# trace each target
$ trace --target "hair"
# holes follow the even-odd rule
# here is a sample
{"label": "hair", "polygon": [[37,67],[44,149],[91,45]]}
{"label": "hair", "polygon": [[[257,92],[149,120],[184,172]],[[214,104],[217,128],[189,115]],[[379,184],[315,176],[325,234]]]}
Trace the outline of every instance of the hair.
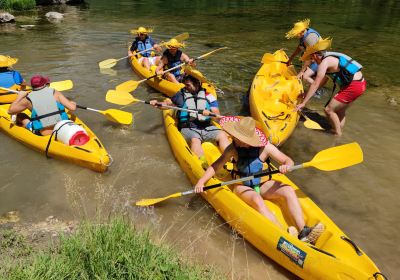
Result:
{"label": "hair", "polygon": [[316,52],[316,54],[323,56],[324,56],[327,51],[325,50],[320,51]]}
{"label": "hair", "polygon": [[201,86],[201,84],[200,80],[199,80],[196,78],[190,75],[185,75],[182,80],[182,82],[185,82],[186,80],[190,80],[194,85]]}

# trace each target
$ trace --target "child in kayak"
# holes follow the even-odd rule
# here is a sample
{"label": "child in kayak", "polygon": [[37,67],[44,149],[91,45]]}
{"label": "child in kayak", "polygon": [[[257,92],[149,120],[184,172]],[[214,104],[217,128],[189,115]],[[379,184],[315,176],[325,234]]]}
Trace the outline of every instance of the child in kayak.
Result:
{"label": "child in kayak", "polygon": [[160,59],[160,56],[154,56],[154,50],[161,54],[162,48],[154,41],[152,37],[148,34],[154,31],[151,29],[147,29],[144,27],[140,27],[135,30],[131,30],[131,34],[136,34],[135,40],[133,41],[129,51],[129,55],[132,55],[134,51],[137,52],[142,52],[138,60],[139,63],[146,68],[149,69],[154,65],[157,65]]}
{"label": "child in kayak", "polygon": [[[245,117],[241,119],[237,117],[227,117],[221,121],[222,129],[232,137],[233,141],[224,151],[222,155],[205,171],[204,175],[200,178],[195,186],[195,192],[199,193],[203,191],[205,183],[210,179],[232,158],[234,159],[240,176],[245,177],[261,171],[263,167],[263,163],[270,157],[280,163],[279,169],[280,173],[285,174],[288,170],[294,164],[291,158],[280,151],[273,144],[269,143],[263,133],[255,127],[255,120],[250,117]],[[315,243],[318,238],[324,231],[324,224],[318,223],[312,227],[306,226],[302,210],[294,189],[290,186],[279,181],[270,179],[262,184],[260,178],[256,178],[234,186],[233,191],[237,195],[245,202],[279,227],[283,228],[277,218],[268,208],[263,199],[272,199],[281,198],[285,199],[289,212],[296,224],[297,228],[292,226],[288,230],[290,234],[297,236],[300,240],[311,243]]]}
{"label": "child in kayak", "polygon": [[18,62],[18,58],[12,58],[9,56],[0,55],[0,86],[6,88],[10,88],[18,90],[24,90],[26,85],[24,80],[21,74],[17,71],[12,69],[11,67]]}

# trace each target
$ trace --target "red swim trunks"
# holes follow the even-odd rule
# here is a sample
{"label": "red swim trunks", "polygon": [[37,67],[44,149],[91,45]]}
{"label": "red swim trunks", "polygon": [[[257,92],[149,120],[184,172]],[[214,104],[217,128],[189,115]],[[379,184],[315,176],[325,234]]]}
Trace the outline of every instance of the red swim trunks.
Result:
{"label": "red swim trunks", "polygon": [[353,81],[346,87],[340,90],[334,97],[334,99],[342,103],[348,104],[352,102],[358,98],[360,96],[361,96],[366,89],[366,81],[365,79],[362,81]]}

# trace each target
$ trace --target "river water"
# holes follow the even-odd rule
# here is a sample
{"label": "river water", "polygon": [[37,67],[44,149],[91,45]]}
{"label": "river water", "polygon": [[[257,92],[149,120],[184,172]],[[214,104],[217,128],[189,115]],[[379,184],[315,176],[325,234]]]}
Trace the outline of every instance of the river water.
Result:
{"label": "river water", "polygon": [[[74,80],[74,89],[64,93],[82,105],[100,109],[116,107],[104,101],[105,93],[120,83],[130,79],[139,79],[132,72],[126,61],[122,61],[109,72],[101,74],[96,63],[103,59],[125,57],[127,44],[132,38],[128,30],[141,26],[153,27],[156,40],[164,40],[184,32],[190,32],[186,53],[194,57],[223,45],[230,48],[198,63],[199,68],[226,93],[219,97],[222,114],[235,114],[240,112],[242,97],[258,68],[262,54],[283,48],[290,52],[295,48],[297,42],[285,40],[284,35],[295,21],[309,17],[313,26],[324,36],[333,36],[333,49],[352,56],[365,66],[363,72],[368,82],[367,92],[348,110],[348,120],[342,138],[309,130],[300,125],[282,149],[298,163],[309,161],[318,151],[332,146],[357,141],[364,151],[364,163],[350,168],[328,173],[309,169],[290,173],[290,178],[306,192],[376,263],[390,279],[400,278],[400,250],[395,236],[400,232],[398,203],[400,176],[399,112],[400,90],[398,58],[400,5],[398,1],[300,1],[118,1],[92,0],[86,6],[50,7],[17,14],[17,24],[0,26],[0,53],[18,57],[19,61],[15,68],[27,79],[38,72],[47,75],[54,81],[70,79]],[[197,196],[170,200],[153,209],[142,210],[129,207],[129,203],[145,197],[160,197],[190,188],[190,183],[180,169],[171,152],[165,135],[160,111],[142,104],[136,104],[123,109],[134,113],[135,121],[133,127],[123,128],[106,121],[101,115],[85,111],[77,112],[100,138],[115,161],[109,172],[100,174],[57,160],[49,160],[0,133],[2,167],[0,171],[0,214],[14,210],[18,210],[23,221],[39,221],[52,214],[67,219],[92,217],[126,209],[138,223],[153,228],[156,237],[167,242],[200,263],[216,264],[232,279],[294,279],[292,275],[259,252],[230,230],[203,199]],[[138,98],[145,99],[161,95],[143,84],[134,92]],[[49,23],[43,15],[50,10],[66,13],[62,23]],[[309,108],[321,111],[328,96],[310,102]],[[19,27],[27,24],[36,25],[29,29]]]}

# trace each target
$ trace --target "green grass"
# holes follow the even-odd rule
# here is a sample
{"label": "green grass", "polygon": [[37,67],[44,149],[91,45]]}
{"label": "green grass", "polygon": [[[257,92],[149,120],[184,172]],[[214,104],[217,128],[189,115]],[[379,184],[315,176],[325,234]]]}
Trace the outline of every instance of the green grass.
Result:
{"label": "green grass", "polygon": [[0,10],[4,10],[8,11],[15,10],[28,10],[33,9],[36,5],[36,1],[34,0],[0,0]]}
{"label": "green grass", "polygon": [[138,232],[128,223],[120,219],[113,219],[107,224],[86,224],[81,226],[77,232],[68,237],[63,237],[58,245],[54,245],[42,252],[34,252],[30,257],[21,259],[0,268],[0,279],[77,279],[141,279],[145,280],[150,279],[154,280],[161,279],[223,279],[222,274],[217,272],[214,268],[200,266],[184,262],[180,256],[168,247],[155,245],[151,240],[147,232]]}

